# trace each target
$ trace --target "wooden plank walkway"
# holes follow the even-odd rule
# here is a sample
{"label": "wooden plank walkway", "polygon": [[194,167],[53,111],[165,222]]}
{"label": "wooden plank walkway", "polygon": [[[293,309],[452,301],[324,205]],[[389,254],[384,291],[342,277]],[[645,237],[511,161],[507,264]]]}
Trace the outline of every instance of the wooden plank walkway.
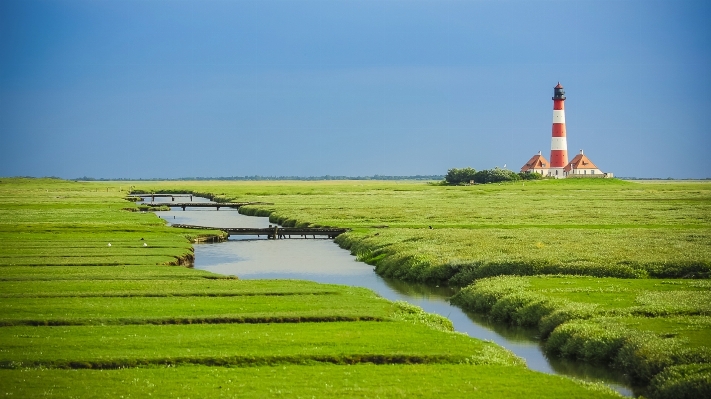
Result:
{"label": "wooden plank walkway", "polygon": [[221,207],[234,208],[238,208],[242,206],[249,205],[272,205],[272,203],[258,202],[233,202],[225,203],[203,202],[191,202],[187,203],[183,202],[152,202],[148,203],[144,203],[141,205],[147,205],[153,207],[167,206],[172,207],[180,207],[184,212],[187,207],[201,207],[216,208],[218,211]]}
{"label": "wooden plank walkway", "polygon": [[178,228],[212,230],[219,230],[224,231],[229,235],[254,235],[259,236],[264,235],[271,239],[306,238],[309,236],[316,238],[316,236],[334,238],[341,234],[351,230],[343,228],[319,228],[297,227],[285,227],[273,226],[266,228],[227,228],[202,226],[179,224],[173,224],[172,226]]}
{"label": "wooden plank walkway", "polygon": [[131,196],[135,197],[139,197],[143,199],[144,201],[148,199],[146,198],[151,198],[151,201],[155,201],[155,197],[161,198],[165,198],[170,197],[171,201],[175,201],[175,198],[178,197],[186,198],[189,197],[191,202],[193,199],[193,195],[191,194],[131,194]]}
{"label": "wooden plank walkway", "polygon": [[194,195],[192,194],[187,193],[183,193],[181,194],[130,194],[131,196],[142,197],[153,197],[151,198],[158,197],[191,197]]}

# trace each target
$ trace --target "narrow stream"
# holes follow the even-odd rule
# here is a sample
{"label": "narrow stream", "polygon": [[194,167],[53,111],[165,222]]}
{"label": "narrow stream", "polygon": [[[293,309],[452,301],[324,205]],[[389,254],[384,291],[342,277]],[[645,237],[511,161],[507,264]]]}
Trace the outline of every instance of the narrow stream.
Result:
{"label": "narrow stream", "polygon": [[[518,328],[488,321],[484,316],[466,312],[447,301],[457,291],[448,287],[437,287],[383,278],[376,274],[373,267],[358,261],[347,251],[342,249],[329,239],[302,239],[268,240],[263,236],[232,236],[227,242],[195,245],[195,268],[225,275],[234,275],[242,279],[298,279],[326,283],[365,287],[390,300],[402,300],[421,307],[427,312],[436,313],[449,318],[457,331],[465,333],[475,338],[492,341],[506,348],[525,360],[530,369],[546,373],[573,376],[584,380],[602,382],[626,396],[636,396],[641,393],[628,385],[621,373],[599,366],[594,366],[566,359],[547,358],[537,338],[537,330],[528,328]],[[176,223],[218,227],[267,227],[271,224],[266,217],[252,217],[239,214],[235,209],[221,208],[218,212],[211,208],[188,208],[184,211],[177,207],[169,211],[157,212],[158,216],[172,224]],[[157,198],[155,202],[171,203],[171,197]],[[210,202],[205,198],[193,197],[193,202]],[[175,202],[189,202],[189,198],[176,197]]]}

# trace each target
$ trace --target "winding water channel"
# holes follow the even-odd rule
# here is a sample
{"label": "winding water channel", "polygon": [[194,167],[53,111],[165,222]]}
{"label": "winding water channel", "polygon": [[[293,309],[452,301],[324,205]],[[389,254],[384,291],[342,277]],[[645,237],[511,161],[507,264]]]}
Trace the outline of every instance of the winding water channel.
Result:
{"label": "winding water channel", "polygon": [[[475,338],[492,341],[506,348],[525,360],[530,369],[546,373],[571,376],[590,381],[600,381],[626,396],[637,396],[640,392],[627,384],[621,373],[599,366],[594,366],[575,361],[547,357],[537,338],[537,330],[512,327],[498,323],[491,323],[483,316],[463,311],[447,301],[456,291],[448,287],[435,287],[383,278],[375,273],[372,266],[359,262],[347,251],[342,249],[329,239],[301,239],[269,240],[265,237],[247,236],[230,237],[227,242],[195,245],[195,268],[225,275],[234,275],[242,279],[299,279],[327,283],[365,287],[390,300],[402,300],[421,307],[427,312],[436,313],[449,318],[457,331],[465,333]],[[245,227],[262,228],[270,225],[267,217],[252,217],[239,214],[235,209],[221,208],[218,212],[211,208],[188,208],[184,211],[177,208],[156,213],[170,224],[176,223],[218,227]],[[172,198],[156,198],[154,202],[170,203]],[[207,198],[192,197],[194,202],[210,202]]]}

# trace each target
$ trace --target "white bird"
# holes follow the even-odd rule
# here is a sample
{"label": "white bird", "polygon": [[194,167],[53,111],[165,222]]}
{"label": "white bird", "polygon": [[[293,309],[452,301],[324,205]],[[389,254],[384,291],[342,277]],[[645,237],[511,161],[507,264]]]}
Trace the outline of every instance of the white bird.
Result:
{"label": "white bird", "polygon": [[108,247],[111,247],[111,243],[108,243]]}
{"label": "white bird", "polygon": [[148,246],[147,243],[143,243],[143,246],[146,247]]}

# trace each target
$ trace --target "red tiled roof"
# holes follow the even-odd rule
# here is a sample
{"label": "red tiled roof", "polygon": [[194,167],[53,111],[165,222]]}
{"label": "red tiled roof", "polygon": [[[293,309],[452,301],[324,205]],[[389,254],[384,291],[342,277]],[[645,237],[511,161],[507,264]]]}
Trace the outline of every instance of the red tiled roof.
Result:
{"label": "red tiled roof", "polygon": [[548,161],[540,154],[536,154],[521,168],[521,172],[525,172],[529,170],[535,169],[550,168]]}
{"label": "red tiled roof", "polygon": [[569,164],[565,166],[564,171],[569,172],[571,169],[571,167],[575,169],[598,169],[590,160],[586,155],[582,154],[577,154],[569,163]]}

